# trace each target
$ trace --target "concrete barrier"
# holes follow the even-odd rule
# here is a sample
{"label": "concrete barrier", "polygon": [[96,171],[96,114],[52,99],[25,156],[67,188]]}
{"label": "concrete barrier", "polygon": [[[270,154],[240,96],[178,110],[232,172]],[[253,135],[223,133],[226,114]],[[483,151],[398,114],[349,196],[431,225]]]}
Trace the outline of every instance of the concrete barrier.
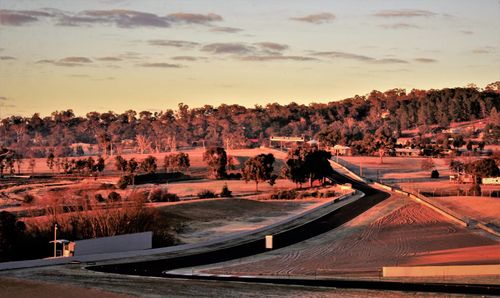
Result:
{"label": "concrete barrier", "polygon": [[439,276],[443,277],[450,276],[470,276],[489,275],[500,276],[500,265],[454,265],[450,266],[423,266],[401,267],[382,267],[382,277],[424,277]]}

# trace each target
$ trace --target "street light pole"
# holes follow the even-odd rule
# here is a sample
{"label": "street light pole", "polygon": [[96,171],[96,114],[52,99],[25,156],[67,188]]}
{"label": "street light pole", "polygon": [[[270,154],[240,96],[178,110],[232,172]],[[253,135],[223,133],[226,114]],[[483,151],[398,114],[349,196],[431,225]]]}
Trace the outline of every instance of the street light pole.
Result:
{"label": "street light pole", "polygon": [[57,256],[57,233],[58,225],[56,222],[54,225],[54,258],[58,257]]}

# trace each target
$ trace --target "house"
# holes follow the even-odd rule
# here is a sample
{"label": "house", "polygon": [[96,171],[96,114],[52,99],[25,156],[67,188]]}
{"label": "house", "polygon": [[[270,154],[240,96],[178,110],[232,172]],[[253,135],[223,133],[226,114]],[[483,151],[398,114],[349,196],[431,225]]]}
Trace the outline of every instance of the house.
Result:
{"label": "house", "polygon": [[332,146],[329,150],[335,157],[336,155],[343,156],[351,156],[352,154],[352,150],[350,147],[339,145],[338,144],[333,147]]}
{"label": "house", "polygon": [[409,156],[413,157],[418,156],[421,154],[421,150],[420,149],[402,148],[396,148],[395,151],[395,155],[398,156],[405,156],[409,157]]}

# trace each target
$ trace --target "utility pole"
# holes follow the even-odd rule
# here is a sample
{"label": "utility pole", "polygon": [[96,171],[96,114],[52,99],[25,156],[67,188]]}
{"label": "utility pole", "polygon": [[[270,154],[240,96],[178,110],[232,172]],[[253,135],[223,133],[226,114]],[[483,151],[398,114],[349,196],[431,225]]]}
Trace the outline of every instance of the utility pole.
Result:
{"label": "utility pole", "polygon": [[360,161],[360,166],[359,164],[360,172],[360,177],[364,176],[363,175],[362,168],[362,161]]}

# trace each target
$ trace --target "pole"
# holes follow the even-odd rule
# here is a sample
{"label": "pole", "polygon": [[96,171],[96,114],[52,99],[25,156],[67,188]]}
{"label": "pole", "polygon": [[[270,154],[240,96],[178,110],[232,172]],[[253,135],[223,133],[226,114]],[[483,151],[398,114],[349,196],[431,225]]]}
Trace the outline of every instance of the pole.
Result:
{"label": "pole", "polygon": [[57,238],[57,231],[58,227],[57,224],[58,223],[54,224],[54,258],[58,257],[57,256],[57,242],[56,244]]}
{"label": "pole", "polygon": [[360,176],[363,176],[362,171],[362,163],[360,160]]}

